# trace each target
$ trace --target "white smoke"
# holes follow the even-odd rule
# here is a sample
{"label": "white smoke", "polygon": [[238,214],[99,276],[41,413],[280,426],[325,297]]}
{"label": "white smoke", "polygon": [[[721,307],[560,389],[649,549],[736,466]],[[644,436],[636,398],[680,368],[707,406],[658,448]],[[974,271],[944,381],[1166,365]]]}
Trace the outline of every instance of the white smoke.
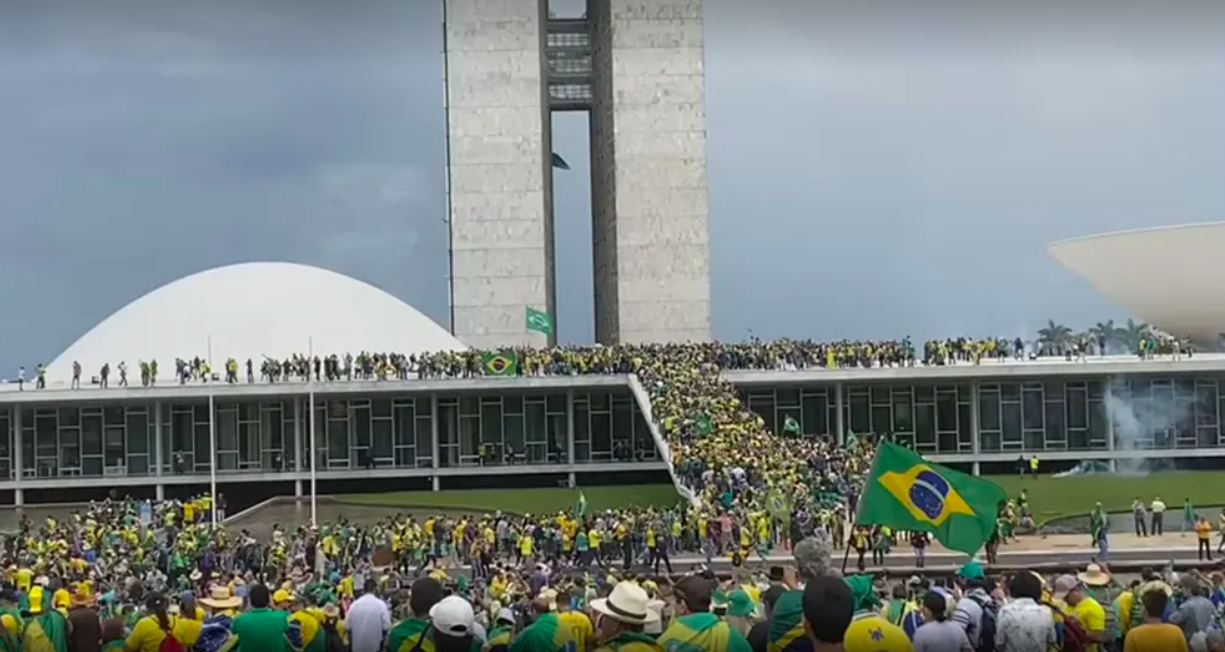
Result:
{"label": "white smoke", "polygon": [[[1103,402],[1107,417],[1112,427],[1116,451],[1149,450],[1152,446],[1151,442],[1153,433],[1167,432],[1173,434],[1179,421],[1188,416],[1188,407],[1180,407],[1171,394],[1159,400],[1155,395],[1140,402],[1129,396],[1115,393],[1113,382],[1107,381]],[[1145,474],[1152,470],[1144,457],[1117,460],[1118,473]],[[1155,442],[1159,447],[1161,442]]]}

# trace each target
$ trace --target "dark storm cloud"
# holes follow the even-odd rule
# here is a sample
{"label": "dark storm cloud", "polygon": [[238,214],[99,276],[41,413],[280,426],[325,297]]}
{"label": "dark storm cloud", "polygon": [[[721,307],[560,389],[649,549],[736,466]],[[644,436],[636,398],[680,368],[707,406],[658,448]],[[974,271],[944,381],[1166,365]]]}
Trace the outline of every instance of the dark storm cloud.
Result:
{"label": "dark storm cloud", "polygon": [[[1223,219],[1220,171],[1225,164],[1225,16],[1218,2],[831,2],[707,0],[708,119],[716,334],[724,337],[800,335],[827,337],[1013,333],[1051,317],[1077,324],[1121,313],[1045,256],[1045,244],[1059,238],[1113,229]],[[284,260],[321,265],[375,283],[446,324],[446,252],[440,1],[218,0],[207,2],[8,0],[0,4],[0,202],[0,377],[51,358],[91,325],[141,294],[185,274],[230,262]],[[590,338],[589,193],[585,118],[569,114],[556,118],[556,147],[575,169],[557,177],[560,322],[563,338]],[[582,3],[571,0],[558,13],[581,13]]]}
{"label": "dark storm cloud", "polygon": [[0,254],[8,271],[0,287],[0,334],[22,346],[0,352],[1,376],[48,359],[99,320],[141,294],[185,274],[224,264],[254,260],[285,260],[317,264],[362,278],[409,300],[436,318],[444,317],[446,256],[442,158],[440,9],[429,3],[264,2],[156,3],[126,0],[102,3],[40,2],[0,4],[0,171]]}

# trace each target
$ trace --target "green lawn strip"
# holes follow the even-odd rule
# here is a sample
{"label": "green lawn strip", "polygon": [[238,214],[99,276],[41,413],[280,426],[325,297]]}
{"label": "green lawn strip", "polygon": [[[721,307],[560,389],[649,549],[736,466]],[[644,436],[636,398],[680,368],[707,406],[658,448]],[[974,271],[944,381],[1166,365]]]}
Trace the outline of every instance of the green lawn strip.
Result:
{"label": "green lawn strip", "polygon": [[342,504],[396,508],[418,508],[461,509],[477,511],[498,511],[537,514],[572,510],[581,492],[587,500],[589,511],[618,508],[634,505],[641,506],[673,506],[680,498],[672,485],[629,485],[616,486],[583,487],[574,489],[552,488],[402,492],[367,494],[335,495],[332,500]]}
{"label": "green lawn strip", "polygon": [[1022,479],[1015,475],[989,477],[1015,498],[1022,488],[1027,489],[1031,511],[1037,520],[1043,522],[1062,517],[1088,515],[1099,501],[1110,512],[1130,512],[1133,502],[1137,497],[1148,505],[1158,495],[1166,503],[1168,511],[1180,510],[1185,498],[1189,498],[1197,508],[1225,504],[1225,472],[1214,471],[1154,472],[1148,475],[1096,474],[1056,478],[1045,475],[1038,480]]}

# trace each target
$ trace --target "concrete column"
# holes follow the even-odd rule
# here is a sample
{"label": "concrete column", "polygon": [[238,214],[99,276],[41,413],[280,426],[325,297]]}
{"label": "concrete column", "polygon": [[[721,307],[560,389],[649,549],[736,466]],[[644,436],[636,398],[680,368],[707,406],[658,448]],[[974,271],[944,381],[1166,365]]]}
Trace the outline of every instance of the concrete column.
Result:
{"label": "concrete column", "polygon": [[163,406],[162,401],[158,400],[154,402],[153,416],[154,420],[154,436],[155,476],[158,480],[159,488],[161,483],[160,479],[163,474],[164,458],[163,443]]}
{"label": "concrete column", "polygon": [[[1116,443],[1114,421],[1109,410],[1105,410],[1105,414],[1107,423],[1107,450],[1113,453],[1116,449]],[[1111,384],[1112,378],[1107,377],[1104,382],[1106,383],[1104,390],[1105,394],[1111,392]]]}
{"label": "concrete column", "polygon": [[976,476],[981,474],[980,462],[976,460],[980,454],[981,450],[980,413],[979,409],[980,395],[980,385],[979,381],[975,380],[970,383],[970,400],[971,404],[970,425],[972,440],[972,451],[975,457],[972,467],[972,473]]}
{"label": "concrete column", "polygon": [[14,493],[14,505],[20,506],[24,504],[24,492],[22,486],[24,475],[22,441],[22,405],[18,403],[11,406],[13,417],[11,421],[13,429],[13,459],[15,488]]}
{"label": "concrete column", "polygon": [[303,490],[303,482],[301,478],[302,465],[303,439],[302,400],[298,397],[294,397],[292,414],[293,422],[293,441],[295,442],[294,451],[293,472],[295,479],[295,497],[301,497],[304,495]]}
{"label": "concrete column", "polygon": [[439,435],[438,412],[438,398],[437,394],[432,394],[430,403],[431,409],[431,467],[435,469],[435,474],[432,478],[432,491],[440,491],[440,479],[436,472],[440,465],[439,454],[440,454]]}
{"label": "concrete column", "polygon": [[568,472],[568,486],[572,489],[576,487],[576,474],[573,472]]}
{"label": "concrete column", "polygon": [[836,441],[839,447],[845,443],[844,420],[844,395],[842,383],[836,383],[834,387],[836,414],[835,425]]}
{"label": "concrete column", "polygon": [[[567,390],[567,463],[572,465],[576,463],[575,456],[575,432],[574,409],[574,390]],[[570,478],[570,486],[573,487],[574,483],[573,477]],[[637,410],[636,404],[633,409]]]}

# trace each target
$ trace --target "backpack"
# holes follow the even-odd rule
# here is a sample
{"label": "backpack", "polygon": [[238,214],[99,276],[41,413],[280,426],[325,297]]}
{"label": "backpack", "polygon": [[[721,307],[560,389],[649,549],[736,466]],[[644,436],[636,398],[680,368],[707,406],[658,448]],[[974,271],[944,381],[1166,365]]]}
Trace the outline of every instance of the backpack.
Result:
{"label": "backpack", "polygon": [[1082,652],[1088,648],[1092,643],[1087,632],[1076,616],[1065,614],[1063,620],[1063,638],[1061,648],[1061,652]]}
{"label": "backpack", "polygon": [[331,620],[327,620],[322,627],[325,637],[325,652],[349,652],[349,647],[343,639],[337,628],[336,622]]}
{"label": "backpack", "polygon": [[974,596],[967,596],[981,607],[982,614],[978,628],[978,643],[975,652],[994,652],[998,615],[998,607],[994,600],[988,599],[984,600]]}
{"label": "backpack", "polygon": [[175,636],[171,630],[163,630],[165,637],[160,644],[158,648],[158,652],[186,652],[186,648]]}

